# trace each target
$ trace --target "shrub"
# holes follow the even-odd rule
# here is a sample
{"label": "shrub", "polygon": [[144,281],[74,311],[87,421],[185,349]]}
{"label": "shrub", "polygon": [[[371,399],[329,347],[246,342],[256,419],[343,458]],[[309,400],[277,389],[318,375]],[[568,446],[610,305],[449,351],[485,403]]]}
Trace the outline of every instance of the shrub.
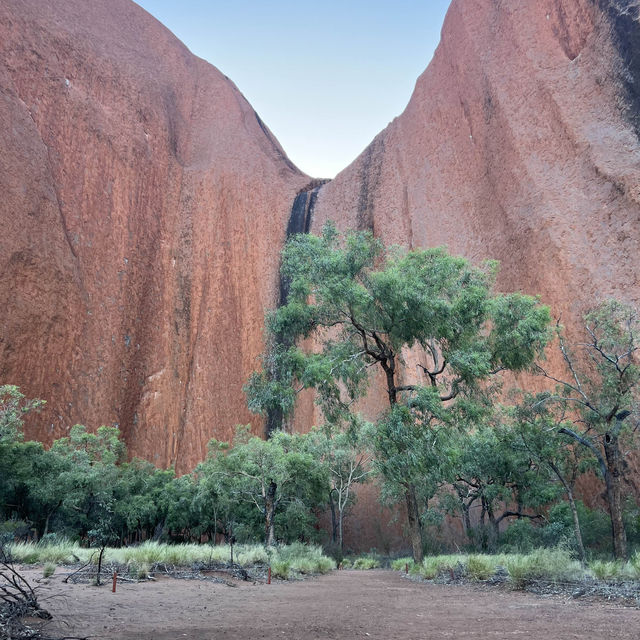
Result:
{"label": "shrub", "polygon": [[137,567],[135,574],[138,580],[144,580],[148,579],[150,571],[150,566],[146,564],[142,564]]}
{"label": "shrub", "polygon": [[54,563],[49,562],[44,565],[43,572],[43,576],[44,578],[48,578],[52,576],[54,574],[57,567]]}
{"label": "shrub", "polygon": [[624,566],[622,562],[618,561],[612,561],[594,560],[589,563],[589,569],[598,580],[607,580],[618,579],[623,577]]}
{"label": "shrub", "polygon": [[369,570],[377,568],[381,566],[378,558],[370,556],[362,556],[355,559],[352,566],[353,569],[362,570]]}
{"label": "shrub", "polygon": [[405,571],[407,564],[411,568],[414,563],[413,559],[408,557],[401,557],[403,558],[398,558],[392,561],[391,568],[395,571]]}
{"label": "shrub", "polygon": [[504,563],[515,588],[522,588],[528,581],[541,579],[550,581],[571,580],[582,575],[582,569],[579,563],[571,558],[570,554],[564,549],[539,549],[527,555],[517,555],[507,556]]}
{"label": "shrub", "polygon": [[286,561],[282,560],[276,560],[271,563],[272,575],[275,577],[282,578],[280,579],[288,580],[290,572],[290,563]]}
{"label": "shrub", "polygon": [[[611,549],[611,524],[608,514],[603,511],[589,508],[580,501],[576,501],[576,506],[578,513],[584,547],[604,553],[608,553]],[[549,512],[549,525],[544,530],[553,525],[557,529],[562,527],[563,531],[554,542],[549,535],[544,540],[545,544],[552,545],[562,544],[561,538],[565,539],[569,545],[576,544],[573,529],[573,519],[568,502],[560,502],[552,507]]]}
{"label": "shrub", "polygon": [[529,520],[522,519],[512,522],[506,530],[500,535],[500,549],[513,553],[528,553],[543,545],[542,538],[541,528],[533,526]]}
{"label": "shrub", "polygon": [[486,580],[494,574],[495,570],[495,560],[493,557],[484,555],[469,555],[466,564],[469,576],[474,580]]}

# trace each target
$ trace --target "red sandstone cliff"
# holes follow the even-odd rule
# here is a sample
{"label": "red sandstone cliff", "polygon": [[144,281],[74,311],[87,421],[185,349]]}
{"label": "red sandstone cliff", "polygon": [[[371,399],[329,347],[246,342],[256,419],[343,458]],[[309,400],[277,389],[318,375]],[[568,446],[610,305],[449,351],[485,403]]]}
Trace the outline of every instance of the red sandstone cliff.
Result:
{"label": "red sandstone cliff", "polygon": [[640,201],[640,25],[636,0],[525,0],[517,2],[486,0],[454,0],[444,23],[441,43],[430,66],[420,77],[407,108],[372,143],[356,161],[319,192],[312,228],[317,231],[328,217],[345,227],[373,228],[385,241],[417,246],[447,245],[452,251],[477,261],[491,257],[501,261],[499,288],[540,294],[565,319],[577,317],[588,301],[614,295],[636,303],[640,300],[638,269]]}
{"label": "red sandstone cliff", "polygon": [[[381,133],[354,163],[319,191],[311,230],[317,232],[326,219],[335,219],[342,228],[370,228],[387,242],[417,247],[447,245],[451,251],[478,262],[489,257],[502,262],[497,286],[502,290],[539,294],[574,332],[586,307],[609,296],[640,303],[640,141],[640,10],[635,0],[453,0],[443,28],[441,42],[430,66],[420,77],[406,110]],[[375,411],[385,408],[385,393],[373,391],[367,405]],[[305,423],[313,409],[308,403],[297,420]],[[595,485],[588,490],[594,497],[602,488]],[[539,379],[527,384],[542,385]]]}
{"label": "red sandstone cliff", "polygon": [[234,425],[250,421],[241,389],[261,352],[264,309],[275,305],[279,256],[292,199],[308,179],[294,167],[232,82],[212,66],[194,56],[154,18],[128,0],[3,0],[0,6],[0,383],[17,383],[28,396],[47,399],[46,411],[28,424],[28,436],[48,440],[65,434],[70,425],[79,422],[92,426],[119,423],[131,451],[161,465],[176,463],[184,471],[203,458],[209,437],[229,438]]}
{"label": "red sandstone cliff", "polygon": [[[202,457],[210,436],[228,438],[235,423],[249,421],[241,388],[259,353],[264,309],[276,303],[278,257],[294,195],[309,179],[297,171],[232,83],[207,63],[192,56],[167,30],[129,0],[5,0],[0,7],[0,364],[0,382],[18,383],[28,395],[48,399],[47,411],[31,425],[30,435],[47,440],[62,435],[73,422],[119,424],[133,453],[186,470]],[[640,37],[635,0],[453,0],[434,61],[420,78],[408,107],[347,170],[319,191],[314,213],[314,231],[329,217],[346,227],[371,227],[387,241],[419,246],[447,244],[451,250],[478,261],[489,256],[501,260],[500,289],[539,293],[569,325],[591,299],[614,295],[638,303],[637,263],[640,205]],[[297,422],[305,431],[314,418],[308,396],[297,413]]]}

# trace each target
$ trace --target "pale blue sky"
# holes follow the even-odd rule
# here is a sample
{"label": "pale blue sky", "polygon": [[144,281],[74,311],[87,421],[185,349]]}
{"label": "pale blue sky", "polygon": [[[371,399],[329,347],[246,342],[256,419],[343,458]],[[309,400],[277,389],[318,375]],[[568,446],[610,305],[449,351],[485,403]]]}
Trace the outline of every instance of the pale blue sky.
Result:
{"label": "pale blue sky", "polygon": [[211,62],[235,83],[278,139],[291,159],[299,168],[315,177],[332,177],[351,162],[391,120],[403,111],[410,97],[417,78],[427,66],[438,43],[444,16],[450,0],[327,0],[315,3],[289,0],[260,1],[256,0],[137,0],[139,4],[164,24],[197,55]]}

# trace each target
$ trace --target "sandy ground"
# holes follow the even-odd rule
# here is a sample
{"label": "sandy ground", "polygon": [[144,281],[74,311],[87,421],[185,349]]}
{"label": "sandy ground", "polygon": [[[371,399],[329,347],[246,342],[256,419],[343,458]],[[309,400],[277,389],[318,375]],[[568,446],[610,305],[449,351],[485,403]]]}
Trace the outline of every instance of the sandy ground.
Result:
{"label": "sandy ground", "polygon": [[[109,586],[98,587],[80,584],[62,584],[64,573],[60,568],[53,578],[39,582],[41,603],[55,615],[55,622],[48,630],[70,635],[117,639],[192,640],[247,639],[347,639],[356,638],[385,639],[501,639],[527,637],[545,640],[592,639],[638,640],[640,636],[640,610],[597,602],[541,597],[523,593],[473,587],[414,583],[391,571],[342,571],[300,582],[265,584],[234,582],[235,587],[203,581],[160,578],[156,581],[137,584],[119,584],[115,595]],[[30,578],[42,575],[30,570]]]}

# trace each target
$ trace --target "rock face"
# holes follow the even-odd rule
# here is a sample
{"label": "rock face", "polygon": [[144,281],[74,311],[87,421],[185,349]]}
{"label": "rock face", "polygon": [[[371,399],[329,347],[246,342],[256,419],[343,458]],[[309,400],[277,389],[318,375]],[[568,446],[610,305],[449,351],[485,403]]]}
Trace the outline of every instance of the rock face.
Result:
{"label": "rock face", "polygon": [[[48,400],[46,411],[29,425],[28,436],[48,441],[65,434],[72,423],[120,425],[132,453],[185,472],[204,456],[209,437],[229,438],[234,424],[250,421],[241,388],[262,349],[263,313],[279,301],[277,269],[291,210],[298,192],[311,189],[313,196],[297,199],[300,224],[317,232],[325,220],[334,219],[344,228],[371,228],[386,241],[416,247],[442,245],[477,262],[490,257],[502,261],[498,288],[538,294],[572,327],[589,302],[613,295],[638,304],[640,297],[637,266],[640,235],[640,37],[638,0],[453,0],[434,61],[419,79],[409,105],[350,167],[321,188],[295,168],[234,85],[214,68],[194,56],[161,25],[129,0],[2,0],[0,16],[0,382],[18,383],[27,395]],[[305,395],[296,414],[296,427],[306,431],[316,418],[311,396]],[[370,398],[372,413],[384,407],[384,397]]]}
{"label": "rock face", "polygon": [[74,423],[119,425],[132,453],[185,472],[204,457],[209,437],[230,438],[234,425],[251,420],[241,389],[262,350],[263,313],[277,301],[277,270],[292,200],[310,179],[297,170],[235,86],[215,68],[194,56],[154,18],[128,0],[3,0],[0,11],[0,383],[18,383],[26,395],[47,399],[46,410],[27,425],[27,435],[47,441],[65,434]]}
{"label": "rock face", "polygon": [[[610,296],[636,304],[640,301],[639,262],[640,239],[640,3],[636,0],[453,0],[443,28],[441,43],[430,65],[420,78],[406,110],[381,133],[354,163],[319,191],[311,230],[317,233],[328,218],[345,228],[369,228],[388,243],[416,247],[445,246],[477,263],[489,257],[501,261],[498,289],[539,295],[574,336],[585,308]],[[366,408],[374,415],[386,406],[382,381],[373,389]],[[369,497],[358,506],[357,520],[372,518],[373,502]],[[297,419],[300,425],[313,420],[314,409],[308,403]],[[596,497],[603,487],[598,483],[584,487],[587,497]],[[357,537],[346,536],[346,545],[359,544]],[[368,543],[383,549],[383,538]],[[637,478],[639,464],[631,462]],[[539,378],[526,384],[541,385]]]}
{"label": "rock face", "polygon": [[640,27],[637,0],[525,0],[454,0],[444,23],[441,43],[430,66],[420,77],[406,111],[386,128],[354,163],[319,191],[312,230],[317,231],[327,218],[336,219],[343,228],[370,228],[387,242],[419,247],[447,245],[451,251],[477,261],[492,257],[501,261],[499,289],[539,294],[565,320],[578,317],[588,302],[615,295],[635,303],[639,302],[638,257],[640,234]]}

